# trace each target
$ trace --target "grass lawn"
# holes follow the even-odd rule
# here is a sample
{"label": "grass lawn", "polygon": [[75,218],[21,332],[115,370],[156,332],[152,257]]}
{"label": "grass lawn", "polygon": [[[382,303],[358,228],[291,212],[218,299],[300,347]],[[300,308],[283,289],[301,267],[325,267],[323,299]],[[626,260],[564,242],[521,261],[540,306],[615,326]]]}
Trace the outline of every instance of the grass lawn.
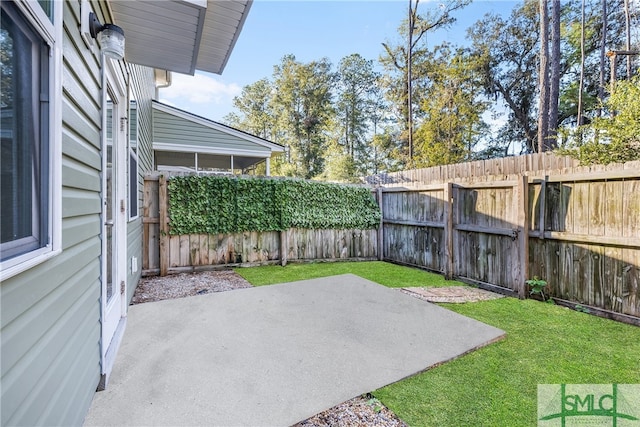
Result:
{"label": "grass lawn", "polygon": [[[495,300],[463,304],[441,304],[441,306],[504,330],[508,334],[505,339],[443,365],[375,391],[373,395],[411,426],[533,426],[537,424],[537,384],[640,383],[640,328],[538,301],[504,298]],[[416,269],[380,262],[357,263],[294,264],[286,267],[272,266],[235,270],[256,286],[346,273],[352,273],[389,287],[460,285],[454,281],[447,282],[439,276]]]}
{"label": "grass lawn", "polygon": [[451,286],[453,282],[445,280],[443,276],[421,270],[378,261],[370,262],[345,262],[290,264],[283,268],[279,265],[247,268],[236,268],[235,271],[255,286],[260,286],[279,283],[310,279],[348,273],[354,274],[366,279],[382,284],[388,287]]}

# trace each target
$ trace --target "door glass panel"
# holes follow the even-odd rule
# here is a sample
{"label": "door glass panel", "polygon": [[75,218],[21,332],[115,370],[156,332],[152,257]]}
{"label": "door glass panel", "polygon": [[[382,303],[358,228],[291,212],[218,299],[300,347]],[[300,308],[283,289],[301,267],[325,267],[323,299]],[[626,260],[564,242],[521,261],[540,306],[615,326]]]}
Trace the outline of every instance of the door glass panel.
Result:
{"label": "door glass panel", "polygon": [[110,302],[114,294],[114,279],[115,275],[113,270],[116,264],[113,262],[114,252],[114,198],[114,181],[115,173],[114,169],[113,134],[112,130],[115,129],[113,121],[114,117],[113,110],[113,102],[111,97],[108,93],[107,107],[106,130],[106,145],[105,154],[106,158],[105,177],[105,221],[106,255],[106,282],[107,304]]}

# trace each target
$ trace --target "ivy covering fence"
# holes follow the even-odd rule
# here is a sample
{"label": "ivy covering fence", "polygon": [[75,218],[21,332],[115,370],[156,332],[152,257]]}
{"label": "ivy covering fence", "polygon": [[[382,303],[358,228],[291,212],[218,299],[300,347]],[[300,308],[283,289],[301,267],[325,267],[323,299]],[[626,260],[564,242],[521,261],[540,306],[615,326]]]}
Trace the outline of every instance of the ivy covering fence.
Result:
{"label": "ivy covering fence", "polygon": [[209,175],[173,176],[168,180],[170,235],[205,233],[209,234],[254,231],[280,231],[292,228],[321,229],[373,229],[379,226],[381,214],[370,188],[292,179],[255,178]]}

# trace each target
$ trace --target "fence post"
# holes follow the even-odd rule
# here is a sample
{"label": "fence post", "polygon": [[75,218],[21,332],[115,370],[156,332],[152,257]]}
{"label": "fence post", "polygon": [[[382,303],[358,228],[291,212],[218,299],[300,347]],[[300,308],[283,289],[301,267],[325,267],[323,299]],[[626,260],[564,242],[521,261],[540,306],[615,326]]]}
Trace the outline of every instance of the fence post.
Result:
{"label": "fence post", "polygon": [[546,186],[547,188],[548,175],[544,175],[544,179],[541,183],[541,188],[539,196],[539,238],[544,241],[544,235],[546,228],[545,218],[546,216]]}
{"label": "fence post", "polygon": [[166,276],[168,272],[169,262],[169,237],[168,230],[169,232],[168,219],[168,199],[166,178],[164,175],[160,175],[159,180],[159,222],[160,234],[159,238],[160,246],[159,250],[160,254],[160,276]]}
{"label": "fence post", "polygon": [[517,217],[518,243],[517,256],[520,266],[516,284],[519,298],[522,299],[526,298],[525,292],[526,286],[525,281],[528,280],[529,262],[529,226],[528,203],[528,175],[522,175],[516,188],[517,194]]}
{"label": "fence post", "polygon": [[283,267],[286,266],[287,262],[287,257],[288,249],[287,251],[288,241],[288,230],[284,230],[280,231],[280,254],[281,264]]}
{"label": "fence post", "polygon": [[384,224],[384,215],[382,199],[383,195],[382,187],[377,187],[377,199],[381,215],[380,221],[377,234],[377,254],[380,261],[384,260],[384,247],[383,243],[384,229],[383,230]]}
{"label": "fence post", "polygon": [[454,274],[453,263],[453,231],[454,233],[453,224],[453,182],[447,182],[444,187],[444,264],[444,274],[446,279],[449,280],[453,279]]}

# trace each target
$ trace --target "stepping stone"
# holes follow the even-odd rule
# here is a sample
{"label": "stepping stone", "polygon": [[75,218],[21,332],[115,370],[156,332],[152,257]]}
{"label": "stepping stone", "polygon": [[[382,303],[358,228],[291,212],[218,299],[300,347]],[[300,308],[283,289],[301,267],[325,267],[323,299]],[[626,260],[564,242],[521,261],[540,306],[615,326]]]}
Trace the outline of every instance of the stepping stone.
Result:
{"label": "stepping stone", "polygon": [[461,303],[482,301],[495,299],[504,297],[504,295],[481,289],[467,286],[453,286],[449,287],[412,287],[402,288],[401,291],[412,296],[431,302],[446,303]]}

